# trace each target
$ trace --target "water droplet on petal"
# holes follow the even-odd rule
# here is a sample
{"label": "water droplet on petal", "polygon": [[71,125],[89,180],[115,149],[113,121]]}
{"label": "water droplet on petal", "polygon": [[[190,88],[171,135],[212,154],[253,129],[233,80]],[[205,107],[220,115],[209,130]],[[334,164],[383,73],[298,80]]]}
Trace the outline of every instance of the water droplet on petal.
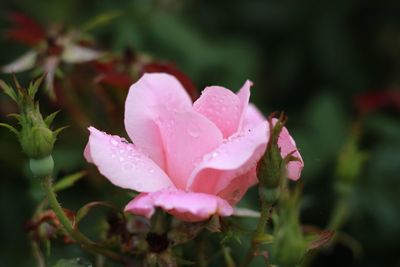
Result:
{"label": "water droplet on petal", "polygon": [[191,125],[193,126],[189,126],[189,128],[187,130],[188,134],[192,137],[194,138],[198,138],[200,135],[200,130],[198,126],[196,125]]}
{"label": "water droplet on petal", "polygon": [[113,137],[111,139],[111,143],[113,146],[117,146],[119,142]]}
{"label": "water droplet on petal", "polygon": [[122,157],[119,157],[119,161],[122,162],[125,160],[124,157],[120,156]]}
{"label": "water droplet on petal", "polygon": [[115,154],[111,154],[111,158],[115,158],[117,156]]}

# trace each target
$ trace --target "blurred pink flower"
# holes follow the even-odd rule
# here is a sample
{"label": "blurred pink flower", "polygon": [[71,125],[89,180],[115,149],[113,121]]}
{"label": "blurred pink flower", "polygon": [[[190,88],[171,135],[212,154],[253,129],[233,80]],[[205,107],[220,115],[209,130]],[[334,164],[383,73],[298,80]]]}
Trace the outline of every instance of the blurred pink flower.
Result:
{"label": "blurred pink flower", "polygon": [[[267,121],[253,104],[249,104],[251,82],[247,81],[237,94],[218,86],[207,87],[193,104],[187,92],[175,77],[162,73],[145,74],[130,88],[125,107],[125,124],[126,130],[133,144],[121,137],[109,135],[90,126],[90,137],[84,153],[87,160],[96,165],[101,173],[117,186],[142,192],[125,206],[125,211],[151,218],[157,206],[183,221],[202,221],[213,215],[228,216],[234,212],[232,206],[240,200],[249,187],[257,183],[256,166],[265,151],[269,136],[269,126]],[[279,142],[283,157],[296,150],[294,156],[301,157],[292,138],[284,127]],[[288,165],[288,177],[293,180],[299,179],[303,162]]]}

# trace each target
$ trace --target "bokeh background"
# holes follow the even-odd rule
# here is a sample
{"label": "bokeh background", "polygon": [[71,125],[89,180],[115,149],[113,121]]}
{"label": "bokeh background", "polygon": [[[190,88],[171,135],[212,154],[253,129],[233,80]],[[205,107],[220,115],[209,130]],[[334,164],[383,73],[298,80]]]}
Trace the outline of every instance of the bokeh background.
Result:
{"label": "bokeh background", "polygon": [[[5,34],[11,26],[8,14],[17,11],[26,14],[44,26],[55,24],[78,29],[95,16],[116,11],[124,14],[90,31],[97,48],[122,53],[128,48],[132,51],[173,63],[192,80],[199,89],[216,84],[237,91],[246,79],[253,80],[252,99],[266,114],[282,109],[289,117],[288,126],[304,157],[305,167],[301,181],[305,185],[301,217],[303,223],[324,227],[329,219],[335,200],[334,187],[338,157],[356,126],[360,133],[359,147],[368,157],[355,184],[348,204],[351,211],[343,229],[349,239],[319,253],[312,266],[400,266],[400,110],[400,2],[387,0],[344,0],[328,1],[306,0],[302,1],[288,0],[205,1],[187,0],[95,1],[7,0],[0,2],[0,65],[7,64],[29,49],[25,46],[11,41]],[[32,215],[41,196],[39,183],[28,173],[27,162],[12,134],[2,128],[0,132],[0,266],[35,266],[24,225]],[[71,125],[60,136],[54,155],[57,166],[57,177],[88,168],[81,154],[88,136],[81,126],[89,123],[113,133],[123,133],[122,117],[115,117],[112,123],[100,113],[102,103],[93,98],[95,87],[85,84],[80,86],[78,95],[90,100],[88,120],[79,124],[75,113],[61,103],[53,105],[43,92],[40,97],[45,112],[62,109],[56,125]],[[90,175],[60,194],[61,202],[70,209],[77,209],[84,203],[95,200],[108,200],[122,206],[127,198],[89,169]],[[80,255],[77,246],[66,247],[56,241],[52,246],[50,259]],[[5,115],[15,108],[8,98],[0,94],[0,117],[2,122],[11,122]],[[251,190],[240,205],[257,208],[256,190]],[[83,227],[90,233],[100,226],[90,218]],[[26,71],[17,77],[22,81],[28,81],[34,74]],[[238,258],[244,250],[235,245],[233,254]],[[122,101],[126,91],[121,90],[113,97]],[[0,78],[11,82],[11,75],[1,74]],[[261,261],[256,261],[253,266],[263,266]]]}

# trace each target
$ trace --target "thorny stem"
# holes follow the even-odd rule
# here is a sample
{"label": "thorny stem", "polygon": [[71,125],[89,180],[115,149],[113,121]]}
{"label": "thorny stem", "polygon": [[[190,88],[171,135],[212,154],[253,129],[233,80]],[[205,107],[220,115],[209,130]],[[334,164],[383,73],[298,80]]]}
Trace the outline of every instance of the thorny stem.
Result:
{"label": "thorny stem", "polygon": [[70,220],[67,216],[57,199],[56,194],[53,189],[52,184],[52,178],[50,174],[46,176],[42,177],[43,188],[48,199],[50,205],[55,214],[62,225],[65,232],[75,241],[81,244],[82,247],[89,252],[95,254],[100,254],[104,256],[117,262],[125,262],[126,260],[123,256],[113,251],[106,248],[100,246],[91,241],[78,230],[74,228]]}
{"label": "thorny stem", "polygon": [[251,263],[260,244],[259,240],[261,239],[265,232],[265,227],[268,222],[270,213],[270,208],[273,204],[268,203],[266,199],[262,196],[260,191],[260,196],[261,212],[260,217],[258,221],[257,227],[253,235],[251,246],[248,250],[245,259],[240,266],[242,267],[246,267]]}

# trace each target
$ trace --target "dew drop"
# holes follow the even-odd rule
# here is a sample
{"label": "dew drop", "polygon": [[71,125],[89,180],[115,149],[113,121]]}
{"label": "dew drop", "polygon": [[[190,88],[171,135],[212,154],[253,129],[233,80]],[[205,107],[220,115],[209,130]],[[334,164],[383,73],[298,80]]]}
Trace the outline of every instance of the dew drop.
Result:
{"label": "dew drop", "polygon": [[122,162],[125,160],[124,157],[120,156],[122,157],[119,157],[119,161]]}
{"label": "dew drop", "polygon": [[211,155],[213,159],[214,158],[218,156],[219,154],[219,153],[215,151],[215,153],[214,151]]}
{"label": "dew drop", "polygon": [[117,146],[118,145],[118,141],[113,137],[111,140],[111,144],[114,146]]}
{"label": "dew drop", "polygon": [[187,130],[188,134],[192,137],[194,138],[198,138],[200,135],[200,131],[198,126],[194,125],[190,126]]}
{"label": "dew drop", "polygon": [[116,155],[115,154],[111,154],[111,158],[116,158]]}
{"label": "dew drop", "polygon": [[150,168],[149,171],[149,173],[154,173],[156,171],[152,168]]}

